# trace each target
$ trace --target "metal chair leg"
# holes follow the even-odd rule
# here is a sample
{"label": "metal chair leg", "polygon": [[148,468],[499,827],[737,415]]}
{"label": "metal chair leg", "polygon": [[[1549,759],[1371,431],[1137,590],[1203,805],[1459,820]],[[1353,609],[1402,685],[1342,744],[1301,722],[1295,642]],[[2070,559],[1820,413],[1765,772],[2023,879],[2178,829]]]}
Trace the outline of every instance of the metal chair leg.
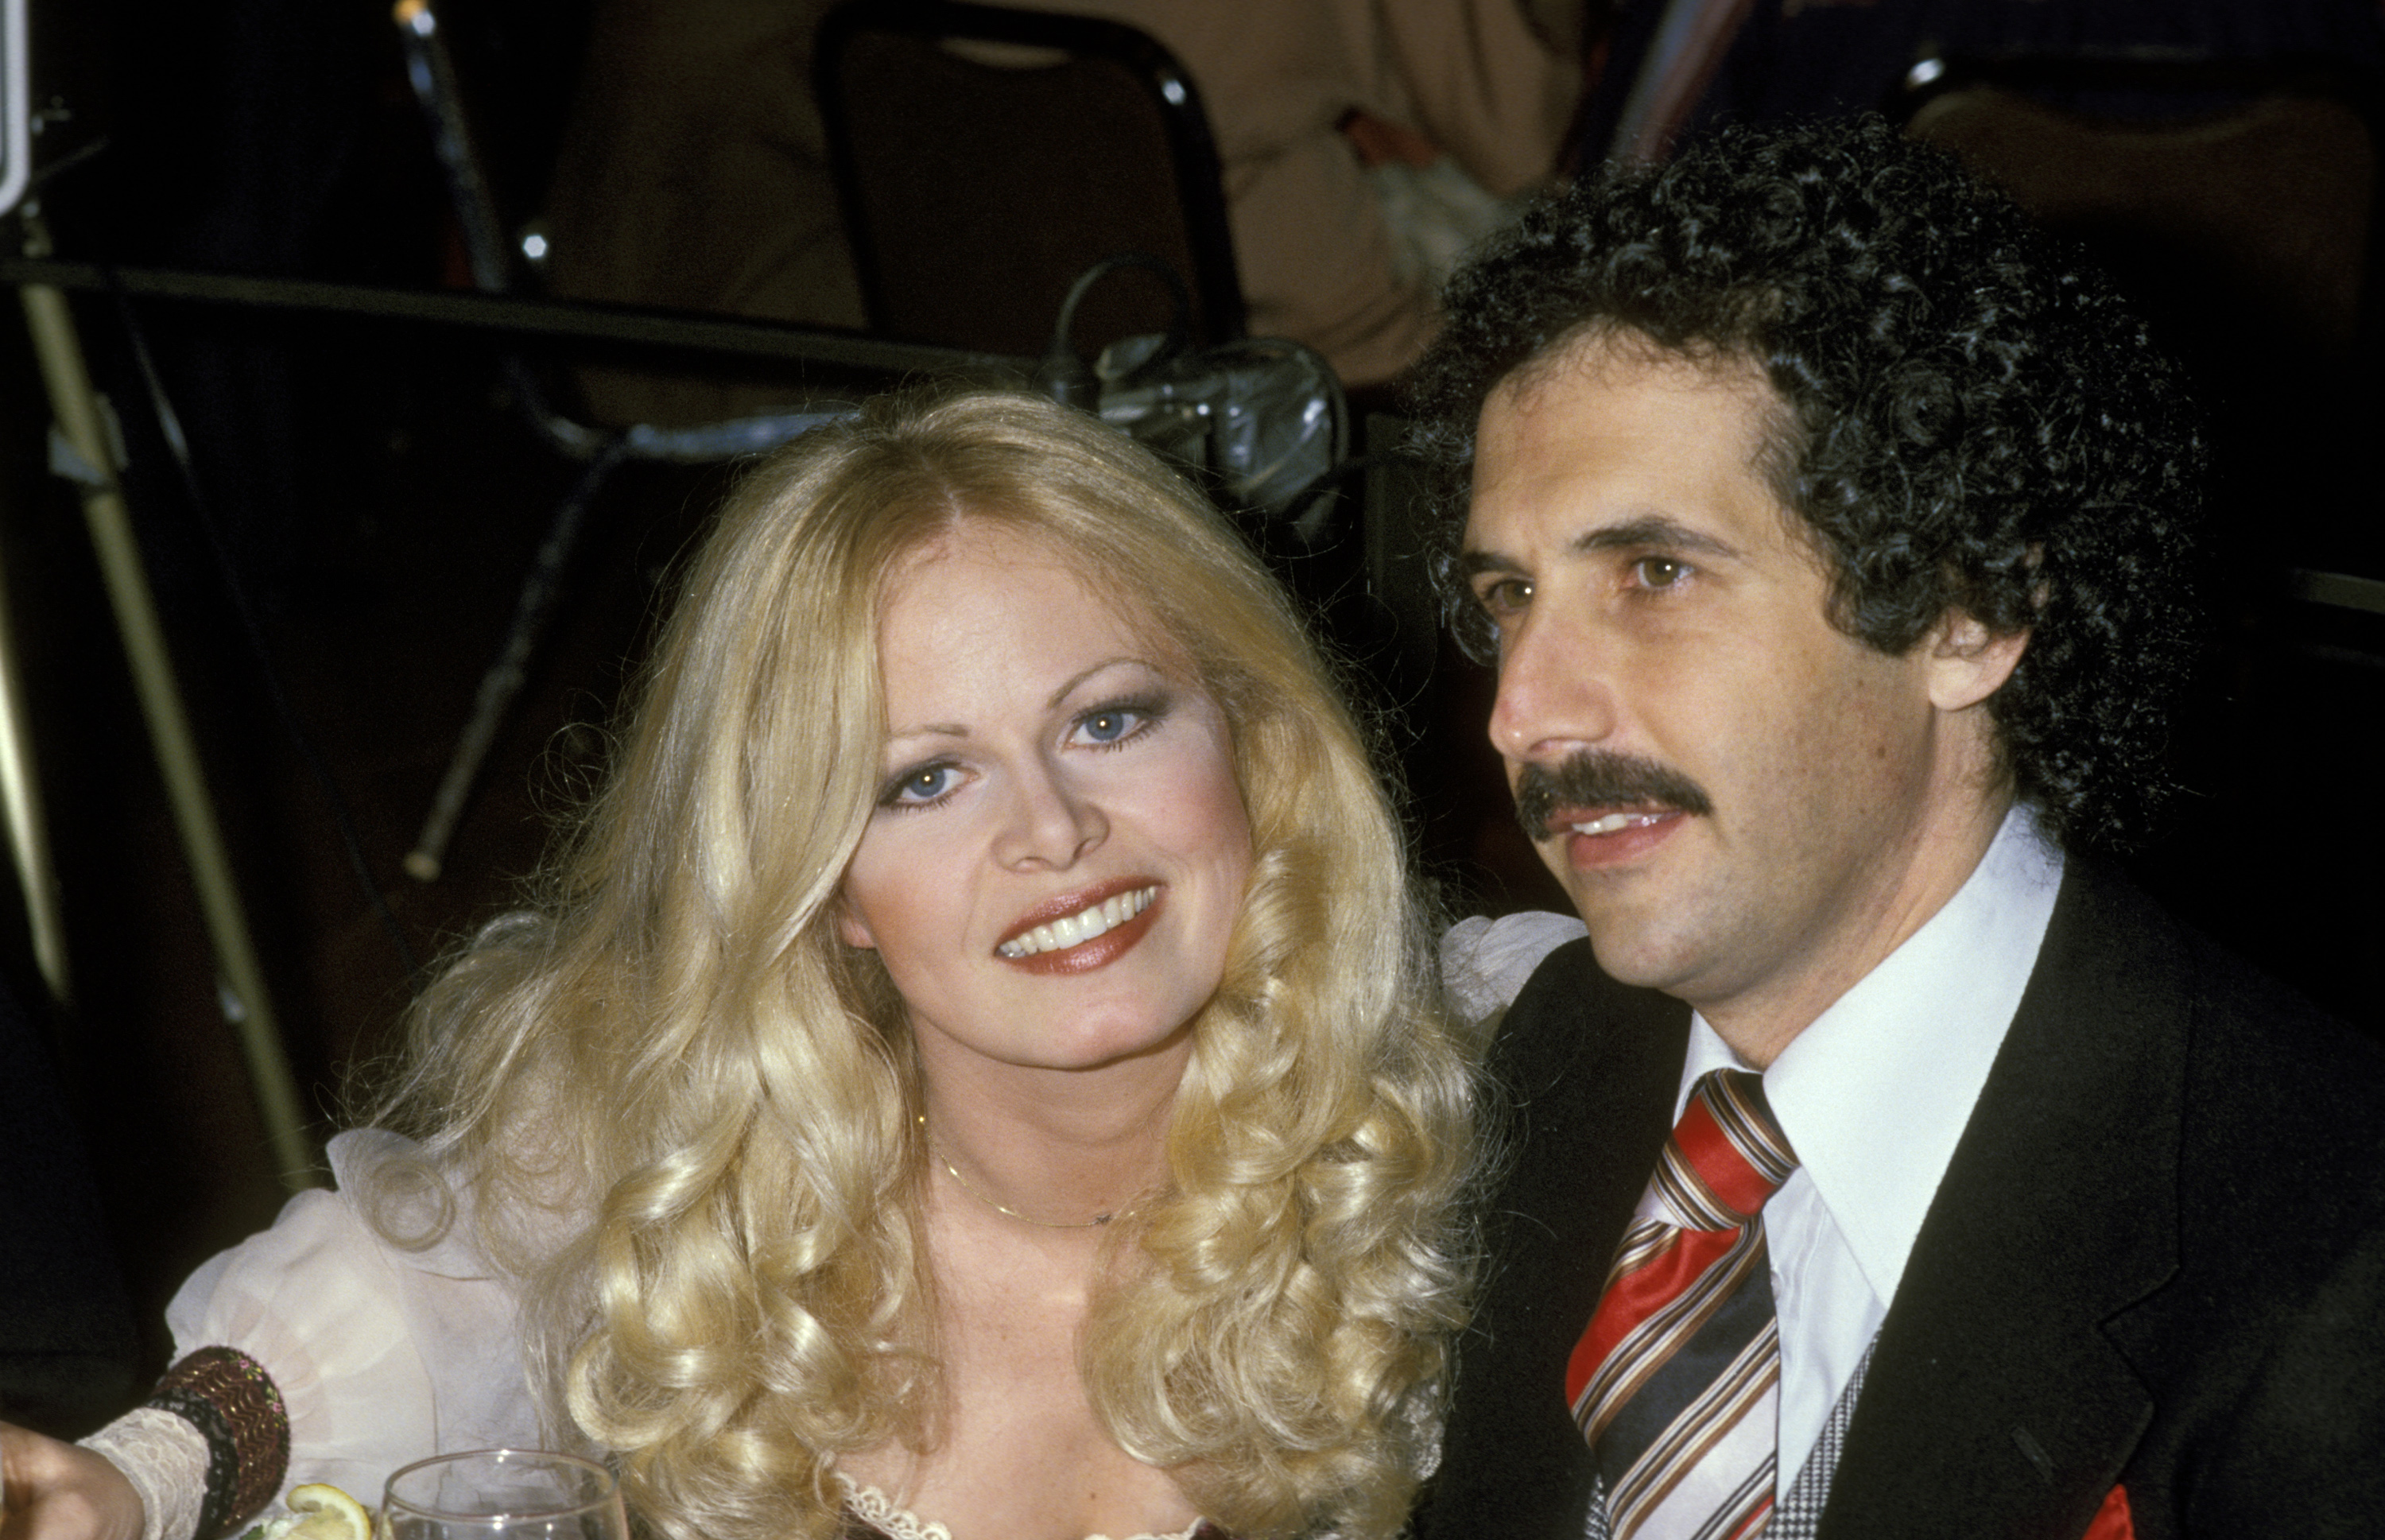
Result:
{"label": "metal chair leg", "polygon": [[[116,453],[66,299],[59,289],[27,283],[19,291],[60,439],[74,459],[82,505],[159,770],[166,786],[220,973],[221,1008],[240,1037],[260,1113],[285,1185],[294,1191],[315,1184],[315,1152],[306,1133],[302,1102],[278,1026],[174,673],[117,473]],[[31,209],[25,215],[32,243],[47,246]]]}

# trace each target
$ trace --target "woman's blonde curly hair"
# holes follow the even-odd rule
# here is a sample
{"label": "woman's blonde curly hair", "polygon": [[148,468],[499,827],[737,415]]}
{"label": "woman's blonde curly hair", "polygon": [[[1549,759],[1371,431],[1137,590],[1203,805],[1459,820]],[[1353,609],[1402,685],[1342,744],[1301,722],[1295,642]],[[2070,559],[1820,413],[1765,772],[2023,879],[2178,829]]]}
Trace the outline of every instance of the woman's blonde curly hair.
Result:
{"label": "woman's blonde curly hair", "polygon": [[811,1540],[839,1532],[835,1458],[897,1441],[931,1446],[941,1393],[918,1199],[928,1153],[914,1121],[920,1088],[903,1009],[874,954],[838,940],[833,900],[876,801],[884,728],[874,632],[883,582],[901,558],[965,519],[1035,532],[1183,659],[1224,708],[1253,831],[1255,867],[1220,988],[1201,1015],[1167,1141],[1168,1186],[1117,1229],[1112,1280],[1094,1297],[1080,1348],[1092,1405],[1126,1452],[1173,1472],[1205,1514],[1243,1536],[1394,1534],[1432,1454],[1451,1333],[1462,1322],[1467,1251],[1453,1212],[1470,1151],[1469,1067],[1441,1019],[1423,916],[1405,868],[1403,837],[1352,720],[1283,595],[1208,505],[1151,456],[1093,419],[1017,394],[897,396],[802,439],[745,479],[687,576],[610,779],[549,875],[541,908],[484,931],[425,994],[381,1118],[425,1139],[429,1161],[453,1176],[492,1260],[522,1280],[526,1349],[556,1410],[618,1461],[643,1518],[674,1540]]}

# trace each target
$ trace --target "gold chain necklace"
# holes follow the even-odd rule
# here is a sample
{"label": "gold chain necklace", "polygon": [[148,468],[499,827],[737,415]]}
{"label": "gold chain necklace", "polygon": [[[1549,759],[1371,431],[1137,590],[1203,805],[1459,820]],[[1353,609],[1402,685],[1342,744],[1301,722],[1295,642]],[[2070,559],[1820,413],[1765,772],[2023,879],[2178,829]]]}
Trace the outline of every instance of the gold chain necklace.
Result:
{"label": "gold chain necklace", "polygon": [[1036,1227],[1067,1230],[1093,1228],[1108,1225],[1122,1210],[1105,1211],[1085,1221],[1048,1221],[1030,1216],[997,1201],[979,1189],[965,1177],[942,1151],[927,1130],[927,1116],[921,1112],[915,1119],[931,1153],[958,1186],[972,1198],[1004,1215]]}

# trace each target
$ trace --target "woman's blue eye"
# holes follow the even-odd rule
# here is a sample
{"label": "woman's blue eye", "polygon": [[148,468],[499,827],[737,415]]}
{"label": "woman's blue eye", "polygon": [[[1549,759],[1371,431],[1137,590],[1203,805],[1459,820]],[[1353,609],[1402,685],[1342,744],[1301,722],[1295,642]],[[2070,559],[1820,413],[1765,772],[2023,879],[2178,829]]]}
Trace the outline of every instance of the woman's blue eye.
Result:
{"label": "woman's blue eye", "polygon": [[1072,736],[1075,741],[1097,747],[1118,746],[1139,736],[1165,714],[1167,707],[1163,702],[1122,701],[1086,711],[1075,720]]}
{"label": "woman's blue eye", "polygon": [[893,781],[882,796],[882,802],[890,806],[921,806],[939,799],[952,789],[956,769],[952,765],[939,763],[906,770]]}

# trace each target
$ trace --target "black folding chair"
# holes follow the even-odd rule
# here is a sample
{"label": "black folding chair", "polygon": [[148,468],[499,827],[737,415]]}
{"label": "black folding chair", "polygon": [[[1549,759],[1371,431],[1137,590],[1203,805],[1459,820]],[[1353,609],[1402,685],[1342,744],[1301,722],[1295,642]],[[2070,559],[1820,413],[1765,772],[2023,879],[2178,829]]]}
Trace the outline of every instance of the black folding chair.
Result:
{"label": "black folding chair", "polygon": [[[1245,321],[1217,158],[1197,90],[1184,69],[1149,35],[1116,21],[937,0],[851,0],[824,19],[815,52],[817,91],[871,329],[897,338],[1000,353],[1041,355],[1073,281],[1103,259],[1135,252],[1157,258],[1185,281],[1191,341],[1199,346],[1242,337]],[[1086,299],[1080,335],[1093,344],[1170,328],[1174,299],[1149,278],[1106,283]]]}
{"label": "black folding chair", "polygon": [[[849,412],[850,407],[771,414],[683,427],[635,424],[611,429],[584,422],[557,408],[540,376],[518,355],[503,361],[514,399],[537,433],[559,453],[586,468],[553,515],[519,592],[509,630],[480,684],[473,707],[404,869],[420,882],[437,880],[447,846],[497,735],[522,686],[593,502],[615,468],[637,460],[691,465],[723,462],[767,451],[809,429]],[[393,12],[406,53],[409,81],[432,135],[476,288],[492,293],[511,292],[524,283],[521,263],[490,190],[448,51],[429,0],[404,0]]]}

